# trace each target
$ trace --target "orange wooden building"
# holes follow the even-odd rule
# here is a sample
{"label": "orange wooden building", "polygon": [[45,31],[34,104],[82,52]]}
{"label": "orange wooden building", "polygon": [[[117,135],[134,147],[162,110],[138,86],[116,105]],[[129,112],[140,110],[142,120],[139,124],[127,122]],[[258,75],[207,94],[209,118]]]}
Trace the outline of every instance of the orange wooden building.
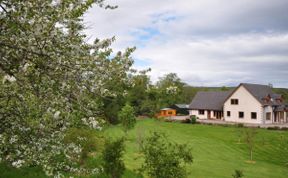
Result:
{"label": "orange wooden building", "polygon": [[159,117],[163,116],[162,117],[172,116],[176,116],[176,110],[171,108],[164,108],[160,110],[160,112],[156,115]]}

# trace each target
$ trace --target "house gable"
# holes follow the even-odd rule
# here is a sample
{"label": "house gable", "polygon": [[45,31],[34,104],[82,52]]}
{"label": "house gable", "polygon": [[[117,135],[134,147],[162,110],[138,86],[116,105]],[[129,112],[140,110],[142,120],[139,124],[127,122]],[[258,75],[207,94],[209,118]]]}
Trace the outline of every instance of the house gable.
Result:
{"label": "house gable", "polygon": [[[249,123],[261,123],[262,121],[262,114],[263,112],[262,103],[251,94],[251,92],[246,89],[247,88],[240,84],[226,100],[224,103],[224,117],[226,121],[238,122]],[[254,117],[256,112],[257,117],[253,119],[252,114]],[[234,102],[230,100],[239,100],[236,102]],[[229,112],[229,114],[226,113]]]}

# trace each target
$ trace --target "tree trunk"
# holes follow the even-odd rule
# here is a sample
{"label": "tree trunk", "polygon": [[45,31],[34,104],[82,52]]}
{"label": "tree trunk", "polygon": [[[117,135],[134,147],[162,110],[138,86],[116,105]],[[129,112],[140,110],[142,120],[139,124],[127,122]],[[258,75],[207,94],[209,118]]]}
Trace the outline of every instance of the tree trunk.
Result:
{"label": "tree trunk", "polygon": [[250,149],[250,159],[252,162],[253,158],[253,151],[254,150]]}

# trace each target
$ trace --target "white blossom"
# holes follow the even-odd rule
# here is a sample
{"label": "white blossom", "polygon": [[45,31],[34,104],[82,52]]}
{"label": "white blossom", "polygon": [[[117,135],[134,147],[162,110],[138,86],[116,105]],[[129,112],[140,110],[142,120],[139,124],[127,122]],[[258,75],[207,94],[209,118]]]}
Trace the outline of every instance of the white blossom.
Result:
{"label": "white blossom", "polygon": [[166,88],[166,93],[169,94],[177,94],[178,90],[178,87],[176,86],[170,86]]}
{"label": "white blossom", "polygon": [[5,83],[7,81],[11,82],[15,82],[16,80],[17,79],[13,76],[11,76],[7,74],[7,75],[4,76],[2,82],[3,83]]}
{"label": "white blossom", "polygon": [[20,160],[16,160],[18,161],[12,162],[12,166],[18,168],[22,167],[25,162],[26,161]]}

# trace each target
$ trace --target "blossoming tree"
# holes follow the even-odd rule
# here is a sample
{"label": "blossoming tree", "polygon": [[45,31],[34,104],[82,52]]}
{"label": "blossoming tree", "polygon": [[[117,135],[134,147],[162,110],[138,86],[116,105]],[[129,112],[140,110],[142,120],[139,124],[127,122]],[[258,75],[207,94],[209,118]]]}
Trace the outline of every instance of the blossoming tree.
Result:
{"label": "blossoming tree", "polygon": [[125,92],[117,89],[111,89],[109,81],[113,80],[128,85],[129,81],[127,75],[133,62],[130,55],[135,48],[129,48],[123,53],[119,52],[112,58],[112,50],[109,46],[115,38],[103,40],[96,39],[92,45],[85,42],[85,35],[80,31],[84,29],[81,17],[93,3],[101,7],[113,9],[114,7],[104,5],[103,0],[24,0],[0,0],[0,81],[0,160],[15,167],[35,165],[43,168],[47,175],[60,175],[62,171],[77,173],[96,173],[99,169],[86,169],[80,166],[77,161],[82,150],[81,146],[74,143],[65,144],[63,140],[68,129],[74,127],[88,127],[96,129],[101,129],[102,106],[104,97],[115,97]]}

